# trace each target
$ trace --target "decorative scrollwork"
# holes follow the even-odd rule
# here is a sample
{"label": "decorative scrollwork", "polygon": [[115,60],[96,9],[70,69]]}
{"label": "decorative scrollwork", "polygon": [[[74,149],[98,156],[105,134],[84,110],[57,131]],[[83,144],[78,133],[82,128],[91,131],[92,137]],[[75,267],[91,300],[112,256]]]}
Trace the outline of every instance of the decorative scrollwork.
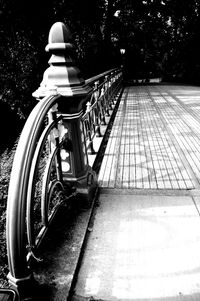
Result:
{"label": "decorative scrollwork", "polygon": [[118,76],[119,72],[111,72],[110,74],[106,74],[103,79],[94,82],[93,93],[89,101],[86,106],[86,111],[82,118],[82,121],[84,129],[83,131],[84,133],[88,151],[89,154],[96,154],[94,149],[93,144],[94,137],[102,137],[101,129],[101,125],[106,125],[106,117],[110,117],[110,113],[113,109],[115,104],[115,99],[117,94],[120,89],[121,85],[121,80],[122,80],[121,76],[122,75]]}

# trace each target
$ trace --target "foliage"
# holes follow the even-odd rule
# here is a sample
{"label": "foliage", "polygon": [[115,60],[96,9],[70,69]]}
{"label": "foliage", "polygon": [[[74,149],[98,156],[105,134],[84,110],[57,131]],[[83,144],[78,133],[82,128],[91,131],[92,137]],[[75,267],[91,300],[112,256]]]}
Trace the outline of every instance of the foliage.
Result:
{"label": "foliage", "polygon": [[43,32],[39,33],[37,25],[38,19],[35,19],[34,24],[31,15],[34,11],[30,3],[26,4],[22,0],[17,2],[12,0],[10,1],[2,1],[2,5],[0,13],[2,20],[0,27],[0,55],[1,59],[0,64],[0,76],[1,80],[0,95],[1,101],[8,103],[13,110],[22,118],[26,118],[34,104],[31,94],[36,87],[39,75],[41,71],[39,67],[41,64],[40,58],[41,58],[39,47],[40,41],[44,34]]}
{"label": "foliage", "polygon": [[150,74],[159,75],[170,79],[177,78],[194,80],[199,71],[199,59],[197,53],[200,49],[197,37],[199,33],[199,1],[195,0],[188,1],[168,0],[154,0],[132,1],[128,0],[124,1],[120,0],[115,2],[115,21],[113,18],[113,25],[115,37],[121,47],[126,48],[127,69],[136,76],[149,76]]}
{"label": "foliage", "polygon": [[0,249],[1,253],[0,260],[0,286],[5,286],[7,282],[6,278],[8,271],[7,266],[7,262],[6,241],[6,231],[5,227],[6,223],[6,210],[7,202],[8,186],[10,175],[15,149],[15,147],[11,150],[6,149],[0,156]]}

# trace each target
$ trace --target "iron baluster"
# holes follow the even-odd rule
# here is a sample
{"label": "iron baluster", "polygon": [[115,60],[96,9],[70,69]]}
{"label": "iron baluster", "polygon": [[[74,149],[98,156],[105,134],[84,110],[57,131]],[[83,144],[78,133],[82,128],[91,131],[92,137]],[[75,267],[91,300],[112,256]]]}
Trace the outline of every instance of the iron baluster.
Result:
{"label": "iron baluster", "polygon": [[93,145],[93,136],[92,138],[93,134],[92,134],[94,131],[94,122],[92,122],[91,111],[92,113],[91,107],[91,103],[89,102],[87,103],[86,116],[86,130],[88,134],[88,141],[89,141],[88,145],[88,149],[90,154],[95,154],[95,151]]}
{"label": "iron baluster", "polygon": [[53,112],[52,113],[52,118],[55,122],[55,136],[54,134],[55,142],[55,146],[57,150],[56,156],[55,159],[56,170],[57,176],[57,178],[62,184],[63,182],[62,172],[61,163],[60,149],[59,134],[57,118],[57,112],[55,111]]}

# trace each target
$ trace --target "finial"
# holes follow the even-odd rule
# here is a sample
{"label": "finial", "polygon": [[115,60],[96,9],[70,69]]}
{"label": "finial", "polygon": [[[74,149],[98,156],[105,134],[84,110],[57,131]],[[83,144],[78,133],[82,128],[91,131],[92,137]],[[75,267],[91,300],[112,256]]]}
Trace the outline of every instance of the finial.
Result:
{"label": "finial", "polygon": [[38,90],[33,93],[33,96],[37,98],[42,98],[47,95],[51,95],[60,94],[64,96],[81,95],[86,95],[89,91],[89,87],[85,85],[85,81],[80,75],[80,70],[76,67],[74,62],[71,56],[72,51],[74,47],[71,43],[71,34],[69,28],[65,26],[62,22],[56,22],[51,28],[49,33],[48,44],[45,49],[46,51],[51,53],[52,55],[48,63],[49,63],[50,67],[44,72],[43,79]]}
{"label": "finial", "polygon": [[66,49],[72,49],[73,47],[74,46],[70,43],[71,39],[71,33],[68,27],[67,27],[61,22],[56,22],[51,28],[49,34],[48,40],[48,44],[45,49],[47,52],[51,52],[53,53],[57,51],[59,51],[59,52]]}

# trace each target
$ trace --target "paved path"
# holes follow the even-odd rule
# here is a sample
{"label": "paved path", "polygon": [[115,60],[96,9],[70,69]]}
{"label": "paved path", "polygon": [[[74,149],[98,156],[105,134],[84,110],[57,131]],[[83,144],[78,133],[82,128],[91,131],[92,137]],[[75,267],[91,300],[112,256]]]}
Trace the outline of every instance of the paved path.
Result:
{"label": "paved path", "polygon": [[99,183],[101,187],[118,188],[137,188],[160,189],[199,189],[200,169],[200,87],[180,86],[156,85],[158,86],[137,86],[127,87],[124,91],[107,146],[99,175]]}
{"label": "paved path", "polygon": [[93,228],[91,232],[79,274],[73,301],[94,300],[119,301],[189,301],[200,300],[200,233],[199,198],[194,198],[187,196],[166,196],[119,194],[101,194]]}
{"label": "paved path", "polygon": [[83,259],[72,300],[141,301],[183,301],[200,300],[200,173],[200,88],[191,86],[151,85],[147,86],[134,86],[125,88],[106,148],[99,174],[100,195],[95,214],[93,224]]}

